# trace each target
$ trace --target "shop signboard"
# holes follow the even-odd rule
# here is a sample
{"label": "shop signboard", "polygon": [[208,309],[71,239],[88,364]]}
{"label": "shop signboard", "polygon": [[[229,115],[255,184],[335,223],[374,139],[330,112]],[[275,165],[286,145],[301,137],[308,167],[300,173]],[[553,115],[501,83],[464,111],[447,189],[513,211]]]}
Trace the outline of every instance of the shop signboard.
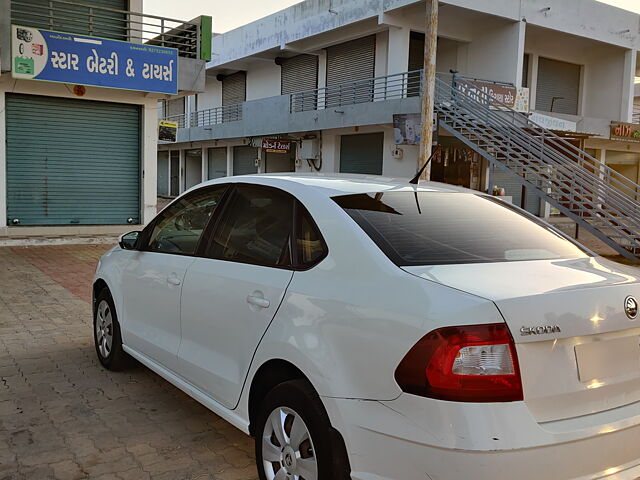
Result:
{"label": "shop signboard", "polygon": [[178,126],[177,122],[174,122],[162,120],[159,121],[158,136],[158,140],[162,141],[171,142],[177,142],[177,132]]}
{"label": "shop signboard", "polygon": [[177,95],[178,59],[178,49],[140,44],[45,30],[29,27],[12,25],[12,78],[65,83]]}
{"label": "shop signboard", "polygon": [[610,139],[623,141],[640,143],[640,125],[622,122],[612,122],[610,128]]}
{"label": "shop signboard", "polygon": [[577,132],[577,123],[564,119],[543,114],[535,112],[529,116],[529,120],[545,128],[550,130],[570,132]]}
{"label": "shop signboard", "polygon": [[269,139],[262,139],[262,149],[269,153],[289,153],[291,150],[291,140]]}
{"label": "shop signboard", "polygon": [[500,108],[505,106],[520,112],[529,112],[529,88],[517,87],[510,85],[478,80],[470,80],[462,78],[456,78],[456,88],[460,91],[472,97],[480,103],[487,103],[487,96],[493,100],[490,105],[496,108]]}

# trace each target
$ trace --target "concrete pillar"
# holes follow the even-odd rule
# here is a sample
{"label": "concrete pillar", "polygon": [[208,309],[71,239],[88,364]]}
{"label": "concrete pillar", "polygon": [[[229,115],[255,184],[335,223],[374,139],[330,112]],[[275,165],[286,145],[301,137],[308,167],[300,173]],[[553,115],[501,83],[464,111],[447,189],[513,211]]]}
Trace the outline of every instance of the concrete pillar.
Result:
{"label": "concrete pillar", "polygon": [[393,26],[389,28],[388,39],[387,68],[387,74],[389,75],[397,73],[402,73],[408,71],[410,33],[410,29],[407,27],[397,27]]}
{"label": "concrete pillar", "polygon": [[[321,50],[318,54],[318,83],[317,88],[322,89],[326,87],[327,61],[327,55],[326,50]],[[319,90],[317,102],[318,109],[323,109],[325,104],[325,95],[323,90]]]}
{"label": "concrete pillar", "polygon": [[155,100],[148,100],[143,107],[143,118],[142,135],[143,141],[142,150],[142,169],[143,173],[142,184],[142,216],[141,221],[144,225],[155,217],[157,210],[157,127],[158,122],[157,109],[157,105]]}
{"label": "concrete pillar", "polygon": [[186,173],[185,150],[180,148],[179,153],[179,194],[182,194],[185,190],[185,175]]}
{"label": "concrete pillar", "polygon": [[231,146],[227,146],[227,176],[232,176],[234,175],[233,168],[233,147]]}
{"label": "concrete pillar", "polygon": [[539,55],[535,54],[531,54],[530,74],[531,78],[530,87],[530,109],[535,111],[536,107],[537,89],[537,85],[539,62]]}
{"label": "concrete pillar", "polygon": [[203,182],[207,180],[208,178],[208,148],[204,147],[202,147],[201,152],[202,158],[201,165],[202,169],[201,174],[201,181]]}
{"label": "concrete pillar", "polygon": [[635,49],[625,50],[624,67],[624,71],[622,80],[621,117],[621,121],[628,122],[632,122],[633,110],[635,80],[638,50]]}
{"label": "concrete pillar", "polygon": [[340,171],[340,135],[329,134],[323,133],[322,138],[321,150],[322,160],[322,172],[334,173]]}

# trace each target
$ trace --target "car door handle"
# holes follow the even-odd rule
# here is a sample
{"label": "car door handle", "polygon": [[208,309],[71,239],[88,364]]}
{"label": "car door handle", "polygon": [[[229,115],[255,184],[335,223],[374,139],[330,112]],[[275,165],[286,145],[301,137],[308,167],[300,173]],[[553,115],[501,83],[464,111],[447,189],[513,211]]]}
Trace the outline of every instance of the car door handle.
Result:
{"label": "car door handle", "polygon": [[181,284],[181,281],[175,273],[173,273],[167,277],[167,282],[172,285],[176,285],[176,286]]}
{"label": "car door handle", "polygon": [[257,306],[261,308],[268,308],[270,305],[270,301],[264,298],[252,295],[248,295],[246,300],[250,304]]}

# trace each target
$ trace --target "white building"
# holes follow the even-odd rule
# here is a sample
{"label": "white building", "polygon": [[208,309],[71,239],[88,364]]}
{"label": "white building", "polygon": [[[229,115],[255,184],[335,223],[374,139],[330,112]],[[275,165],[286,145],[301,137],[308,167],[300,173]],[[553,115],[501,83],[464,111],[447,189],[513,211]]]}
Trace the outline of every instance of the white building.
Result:
{"label": "white building", "polygon": [[[405,88],[418,74],[407,74],[422,67],[424,3],[413,0],[308,0],[212,39],[213,59],[207,65],[206,90],[173,110],[187,115],[177,117],[186,128],[180,129],[177,143],[159,145],[158,194],[172,196],[209,177],[256,172],[287,171],[362,172],[405,177],[413,176],[417,166],[417,146],[396,146],[394,141],[393,114],[419,113],[419,98]],[[591,0],[449,0],[440,4],[437,62],[438,72],[458,71],[458,75],[529,88],[529,103],[537,121],[564,133],[567,139],[638,183],[640,143],[610,140],[611,121],[631,122],[640,37],[639,15]],[[498,171],[492,178],[486,162],[466,153],[461,143],[441,129],[439,138],[450,159],[432,167],[432,178],[485,190],[493,183],[505,187],[518,203],[521,189]],[[268,153],[261,148],[264,138],[292,139],[292,154]],[[537,198],[527,207],[538,213]]]}
{"label": "white building", "polygon": [[[204,91],[204,69],[210,39],[201,50],[200,39],[209,39],[211,17],[200,17],[190,23],[142,15],[142,0],[0,0],[0,177],[0,241],[40,236],[115,234],[130,230],[149,221],[156,213],[156,179],[158,124],[157,101],[181,94]],[[150,75],[144,73],[145,65],[159,59],[158,55],[172,58],[162,79],[172,85],[171,91],[149,84]],[[89,44],[95,53],[85,57],[73,50]],[[102,66],[92,58],[104,55],[97,60],[105,62]],[[127,79],[139,82],[128,86]],[[153,37],[162,33],[162,40]]]}

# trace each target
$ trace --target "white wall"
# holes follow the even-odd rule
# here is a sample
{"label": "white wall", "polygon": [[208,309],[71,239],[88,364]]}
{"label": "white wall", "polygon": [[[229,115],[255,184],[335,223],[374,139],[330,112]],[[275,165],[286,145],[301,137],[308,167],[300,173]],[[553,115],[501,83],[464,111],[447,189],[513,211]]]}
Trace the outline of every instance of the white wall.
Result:
{"label": "white wall", "polygon": [[[142,169],[143,175],[141,201],[141,211],[144,224],[149,221],[156,215],[157,163],[157,130],[158,114],[157,103],[158,97],[153,95],[146,96],[138,92],[92,87],[86,87],[86,94],[82,97],[78,97],[64,84],[23,80],[13,80],[8,73],[0,76],[0,234],[6,234],[6,199],[6,136],[4,106],[5,96],[7,92],[68,98],[92,100],[140,105],[142,109],[142,128],[141,135]],[[68,227],[64,226],[62,231],[83,230],[92,229],[96,231],[103,231],[105,227]],[[21,232],[34,231],[46,231],[48,227],[21,227]]]}
{"label": "white wall", "polygon": [[266,60],[257,63],[247,70],[246,86],[247,90],[246,97],[247,101],[281,95],[281,67],[272,60]]}
{"label": "white wall", "polygon": [[[630,67],[627,63],[627,51],[622,48],[611,46],[564,34],[529,26],[526,33],[525,52],[533,56],[531,73],[533,81],[531,87],[535,90],[537,71],[538,58],[542,57],[583,65],[582,82],[581,86],[579,115],[596,118],[615,120],[627,120],[627,115],[623,119],[622,105],[630,99],[631,89],[628,83],[625,89],[625,71],[629,71]],[[532,98],[532,109],[535,105],[535,98]],[[533,91],[532,97],[536,97]]]}
{"label": "white wall", "polygon": [[206,76],[205,92],[198,94],[198,110],[205,110],[222,106],[222,82],[218,81],[214,76]]}

